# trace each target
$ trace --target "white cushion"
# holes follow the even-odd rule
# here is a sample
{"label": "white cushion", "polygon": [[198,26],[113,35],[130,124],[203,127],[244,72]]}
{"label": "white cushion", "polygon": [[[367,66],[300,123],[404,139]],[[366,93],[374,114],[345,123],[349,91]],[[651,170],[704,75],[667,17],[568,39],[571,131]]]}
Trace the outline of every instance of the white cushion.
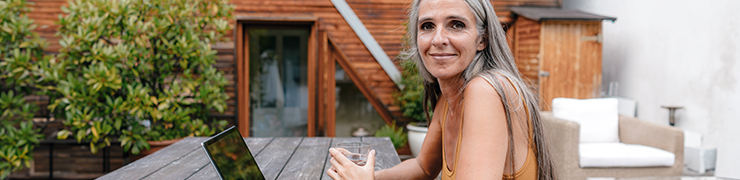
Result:
{"label": "white cushion", "polygon": [[576,122],[580,124],[580,142],[583,143],[608,142],[619,142],[619,138],[618,107],[618,100],[614,98],[605,98],[583,99],[585,100],[566,98],[554,98],[552,102],[552,109],[554,117]]}
{"label": "white cushion", "polygon": [[675,155],[670,152],[652,147],[634,144],[614,143],[580,143],[579,148],[579,160],[580,166],[584,168],[589,167],[644,167],[667,166],[672,166],[675,162]]}

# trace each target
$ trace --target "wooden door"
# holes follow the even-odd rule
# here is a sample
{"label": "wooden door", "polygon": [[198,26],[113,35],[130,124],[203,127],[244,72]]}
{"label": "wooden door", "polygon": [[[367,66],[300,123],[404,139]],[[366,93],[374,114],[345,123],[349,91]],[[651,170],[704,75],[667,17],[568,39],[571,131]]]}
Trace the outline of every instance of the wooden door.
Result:
{"label": "wooden door", "polygon": [[599,97],[601,89],[602,49],[599,36],[601,29],[601,22],[597,21],[544,21],[542,25],[541,37],[542,41],[541,48],[542,58],[540,62],[540,75],[539,84],[544,110],[550,110],[550,104],[553,98],[562,97],[581,99]]}

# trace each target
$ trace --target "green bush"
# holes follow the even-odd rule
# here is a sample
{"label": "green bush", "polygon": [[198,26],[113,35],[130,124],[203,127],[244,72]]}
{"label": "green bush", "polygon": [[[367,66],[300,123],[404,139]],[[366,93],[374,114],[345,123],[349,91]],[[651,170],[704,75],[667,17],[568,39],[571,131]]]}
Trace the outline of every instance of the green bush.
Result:
{"label": "green bush", "polygon": [[398,93],[394,94],[395,101],[401,108],[403,116],[410,118],[415,121],[422,125],[426,125],[427,119],[426,115],[423,108],[423,104],[424,90],[422,85],[423,79],[419,73],[416,64],[411,60],[402,60],[400,64],[402,71],[402,78],[399,84],[404,87]]}
{"label": "green bush", "polygon": [[229,97],[223,88],[228,83],[223,74],[213,66],[217,58],[211,44],[225,40],[222,35],[229,32],[234,7],[225,0],[75,0],[62,7],[63,14],[58,21],[61,50],[57,57],[41,65],[44,79],[55,85],[45,87],[55,97],[49,108],[53,110],[63,109],[58,115],[63,118],[66,128],[57,134],[58,139],[66,139],[69,135],[80,141],[90,142],[91,152],[96,153],[98,149],[109,145],[112,140],[118,139],[125,150],[137,155],[142,150],[150,148],[147,141],[175,139],[188,136],[210,136],[226,125],[226,121],[213,119],[209,114],[213,111],[223,112],[227,108],[226,101]]}
{"label": "green bush", "polygon": [[396,150],[403,148],[407,142],[408,138],[407,139],[407,134],[408,133],[404,132],[403,128],[395,126],[396,122],[394,121],[393,123],[389,124],[387,124],[379,129],[375,132],[375,137],[388,137],[390,138],[392,143]]}
{"label": "green bush", "polygon": [[0,131],[0,175],[0,179],[5,179],[12,171],[16,171],[26,167],[30,167],[33,149],[43,137],[34,126],[32,121],[34,114],[38,109],[37,105],[25,102],[25,97],[36,91],[37,79],[35,72],[38,68],[37,62],[45,57],[43,48],[48,44],[31,31],[37,26],[25,15],[31,11],[26,0],[8,0],[0,2]]}
{"label": "green bush", "polygon": [[19,123],[19,127],[15,127],[10,125],[4,125],[0,130],[0,149],[0,168],[0,179],[4,179],[13,171],[21,170],[24,166],[29,168],[33,159],[32,154],[35,145],[39,143],[40,139],[43,139],[43,135],[39,134],[38,130],[33,127],[33,122],[28,121]]}

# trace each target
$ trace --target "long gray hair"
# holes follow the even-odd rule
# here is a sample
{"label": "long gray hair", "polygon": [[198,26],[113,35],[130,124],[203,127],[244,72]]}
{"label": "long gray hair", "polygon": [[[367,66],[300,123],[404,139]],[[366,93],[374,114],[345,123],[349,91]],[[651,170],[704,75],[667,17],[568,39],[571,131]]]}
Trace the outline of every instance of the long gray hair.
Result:
{"label": "long gray hair", "polygon": [[[480,35],[487,44],[484,50],[477,52],[473,60],[462,73],[462,77],[466,85],[475,77],[483,77],[492,85],[499,95],[503,103],[507,121],[509,138],[509,157],[512,162],[508,162],[512,171],[514,171],[514,136],[512,127],[513,119],[516,114],[516,108],[520,108],[523,102],[527,117],[531,122],[531,128],[537,163],[538,179],[545,180],[556,179],[547,142],[544,136],[539,109],[539,98],[526,84],[516,66],[514,58],[507,43],[505,34],[489,0],[463,0],[469,7],[476,17],[476,27]],[[404,59],[412,60],[416,63],[420,74],[424,80],[423,84],[425,92],[423,105],[426,113],[435,107],[441,95],[441,91],[437,80],[425,67],[419,52],[417,44],[419,9],[420,0],[414,0],[409,15],[406,38],[408,38],[406,48],[402,55]],[[522,103],[509,102],[520,98],[513,99],[510,97],[521,97]],[[508,81],[512,84],[502,84]],[[466,86],[462,86],[461,93]],[[428,113],[427,118],[432,119]],[[516,91],[511,91],[512,87]]]}

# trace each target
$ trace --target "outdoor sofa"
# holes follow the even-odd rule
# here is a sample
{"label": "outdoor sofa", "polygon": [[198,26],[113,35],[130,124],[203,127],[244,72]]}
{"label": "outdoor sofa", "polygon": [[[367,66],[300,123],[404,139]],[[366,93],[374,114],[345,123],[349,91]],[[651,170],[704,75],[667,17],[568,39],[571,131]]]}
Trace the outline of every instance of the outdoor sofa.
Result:
{"label": "outdoor sofa", "polygon": [[560,179],[577,180],[584,180],[588,177],[641,177],[664,176],[681,176],[683,169],[684,134],[681,129],[663,125],[659,125],[642,120],[618,114],[618,144],[623,144],[652,147],[656,151],[660,151],[672,153],[674,159],[669,159],[672,163],[660,165],[649,165],[656,162],[647,162],[648,165],[642,164],[634,165],[635,161],[650,160],[651,153],[637,154],[637,159],[621,158],[615,158],[619,161],[624,161],[628,164],[632,163],[631,167],[619,167],[621,164],[609,167],[583,167],[584,163],[598,166],[605,163],[593,160],[584,162],[579,151],[579,146],[582,146],[580,131],[581,125],[577,122],[554,117],[553,112],[542,112],[545,137],[548,139],[550,146],[550,152],[554,162],[555,170]]}

